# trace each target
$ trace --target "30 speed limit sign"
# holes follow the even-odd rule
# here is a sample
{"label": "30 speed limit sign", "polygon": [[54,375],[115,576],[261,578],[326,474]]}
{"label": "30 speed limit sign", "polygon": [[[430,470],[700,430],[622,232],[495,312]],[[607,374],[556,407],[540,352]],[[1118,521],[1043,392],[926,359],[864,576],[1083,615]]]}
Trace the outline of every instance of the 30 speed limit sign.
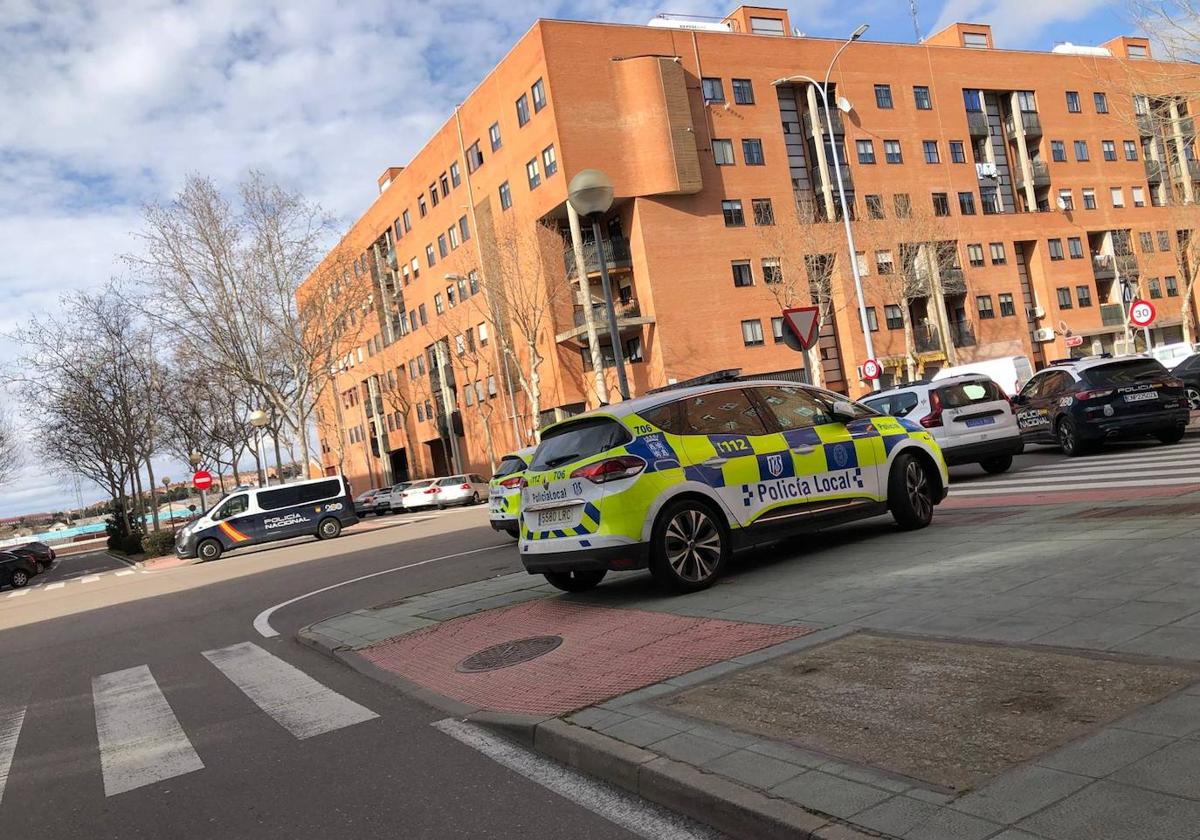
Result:
{"label": "30 speed limit sign", "polygon": [[1130,322],[1137,327],[1148,327],[1153,323],[1156,317],[1156,310],[1152,303],[1140,299],[1132,302],[1129,313]]}
{"label": "30 speed limit sign", "polygon": [[862,376],[864,380],[871,381],[878,379],[882,372],[881,365],[876,359],[870,358],[865,361],[862,366]]}

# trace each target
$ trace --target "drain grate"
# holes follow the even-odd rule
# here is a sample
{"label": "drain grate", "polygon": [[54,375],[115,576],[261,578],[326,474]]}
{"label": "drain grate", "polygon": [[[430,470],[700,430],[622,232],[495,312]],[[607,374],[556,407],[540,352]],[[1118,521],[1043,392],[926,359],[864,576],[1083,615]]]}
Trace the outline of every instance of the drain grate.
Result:
{"label": "drain grate", "polygon": [[486,648],[462,660],[456,667],[457,672],[472,673],[492,671],[517,665],[540,657],[558,648],[564,642],[560,635],[545,635],[506,642]]}

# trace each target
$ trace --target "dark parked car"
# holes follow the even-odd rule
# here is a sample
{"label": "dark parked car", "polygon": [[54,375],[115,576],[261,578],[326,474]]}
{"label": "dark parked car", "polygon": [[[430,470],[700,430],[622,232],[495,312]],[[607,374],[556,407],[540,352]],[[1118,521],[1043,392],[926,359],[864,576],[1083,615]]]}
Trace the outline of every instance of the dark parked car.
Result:
{"label": "dark parked car", "polygon": [[7,584],[15,589],[21,588],[27,585],[32,578],[37,574],[38,567],[35,561],[26,556],[21,556],[8,551],[2,551],[0,555],[0,586]]}
{"label": "dark parked car", "polygon": [[355,514],[361,518],[365,517],[374,512],[374,508],[375,496],[381,492],[381,488],[373,488],[358,495],[354,500]]}
{"label": "dark parked car", "polygon": [[1200,352],[1187,357],[1181,361],[1171,370],[1171,374],[1184,382],[1189,408],[1193,411],[1200,410]]}
{"label": "dark parked car", "polygon": [[54,550],[45,543],[36,541],[12,547],[5,550],[11,553],[31,558],[37,565],[40,572],[49,569],[56,557]]}

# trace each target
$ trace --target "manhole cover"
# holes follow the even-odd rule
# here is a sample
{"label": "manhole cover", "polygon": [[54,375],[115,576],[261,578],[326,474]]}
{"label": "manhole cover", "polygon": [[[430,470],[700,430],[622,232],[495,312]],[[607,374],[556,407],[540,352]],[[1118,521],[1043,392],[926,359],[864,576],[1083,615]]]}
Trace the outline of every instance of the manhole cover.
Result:
{"label": "manhole cover", "polygon": [[461,661],[456,667],[456,671],[469,673],[495,670],[523,663],[547,654],[561,645],[563,641],[562,637],[557,635],[545,635],[506,642],[483,649]]}

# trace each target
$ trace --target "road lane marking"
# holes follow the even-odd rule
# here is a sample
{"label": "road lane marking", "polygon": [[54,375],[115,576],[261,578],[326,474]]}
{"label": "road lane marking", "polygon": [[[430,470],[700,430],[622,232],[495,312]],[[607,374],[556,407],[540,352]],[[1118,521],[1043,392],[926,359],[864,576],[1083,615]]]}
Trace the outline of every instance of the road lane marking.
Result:
{"label": "road lane marking", "polygon": [[0,708],[0,804],[2,804],[6,785],[25,715],[25,707],[17,708]]}
{"label": "road lane marking", "polygon": [[290,664],[250,642],[246,642],[221,649],[206,651],[202,654],[261,709],[298,739],[304,739],[377,718],[377,714],[323,685]]}
{"label": "road lane marking", "polygon": [[137,573],[133,570],[128,569],[115,572],[115,576],[119,577],[122,576],[131,575]]}
{"label": "road lane marking", "polygon": [[44,587],[47,590],[59,589],[64,587],[66,582],[64,581],[61,581],[48,584]]}
{"label": "road lane marking", "polygon": [[1071,490],[1107,490],[1115,488],[1152,487],[1163,485],[1191,485],[1200,484],[1200,478],[1157,479],[1147,478],[1143,480],[1127,481],[1109,481],[1099,485],[1093,482],[1066,484],[1039,484],[1033,485],[1025,483],[999,485],[985,482],[967,487],[951,486],[951,496],[999,496],[1017,494],[1042,493],[1052,493]]}
{"label": "road lane marking", "polygon": [[[1149,484],[1158,483],[1163,480],[1153,475],[1129,471],[1114,470],[1100,473],[1075,474],[1071,473],[1051,474],[1036,474],[1025,477],[1019,473],[990,480],[982,479],[959,483],[965,487],[988,487],[1076,482],[1102,482],[1106,487],[1109,479],[1129,481],[1134,480]],[[1187,470],[1171,474],[1169,478],[1180,481],[1188,481],[1200,484],[1200,470]]]}
{"label": "road lane marking", "polygon": [[97,575],[88,575],[88,576],[81,578],[80,582],[84,584],[99,581],[101,576]]}
{"label": "road lane marking", "polygon": [[502,766],[638,836],[652,840],[716,840],[724,835],[606,783],[595,780],[493,735],[477,725],[453,719],[445,719],[430,724],[441,732],[486,756]]}
{"label": "road lane marking", "polygon": [[25,596],[29,594],[32,590],[28,588],[24,588],[22,589],[16,590],[9,593],[7,597],[10,598],[15,598]]}
{"label": "road lane marking", "polygon": [[1105,467],[1114,468],[1119,465],[1148,466],[1167,464],[1194,464],[1200,462],[1200,453],[1163,450],[1153,450],[1147,452],[1106,456],[1092,456],[1062,460],[1047,464],[1039,464],[1025,468],[1025,471],[1043,471],[1059,469],[1078,469],[1088,467]]}
{"label": "road lane marking", "polygon": [[204,766],[147,666],[143,665],[95,677],[92,681],[96,723],[105,793],[107,797],[202,769]]}
{"label": "road lane marking", "polygon": [[447,560],[492,550],[511,547],[512,543],[510,542],[428,559],[354,578],[309,592],[267,608],[258,614],[253,621],[253,627],[262,637],[269,638],[280,635],[270,624],[270,618],[278,610],[308,598],[334,589],[390,573],[409,569],[440,561]]}

